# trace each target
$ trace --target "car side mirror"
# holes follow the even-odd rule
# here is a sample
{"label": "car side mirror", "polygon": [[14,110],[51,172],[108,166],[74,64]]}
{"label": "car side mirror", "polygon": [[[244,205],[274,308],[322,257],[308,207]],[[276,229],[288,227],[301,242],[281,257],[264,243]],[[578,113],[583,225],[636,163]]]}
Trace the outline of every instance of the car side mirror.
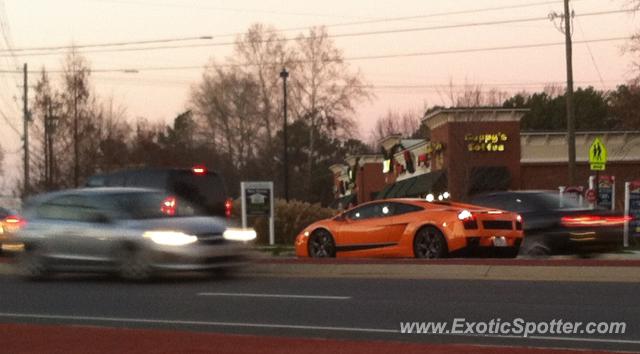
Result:
{"label": "car side mirror", "polygon": [[344,213],[340,214],[334,218],[334,220],[340,222],[344,222],[348,220]]}

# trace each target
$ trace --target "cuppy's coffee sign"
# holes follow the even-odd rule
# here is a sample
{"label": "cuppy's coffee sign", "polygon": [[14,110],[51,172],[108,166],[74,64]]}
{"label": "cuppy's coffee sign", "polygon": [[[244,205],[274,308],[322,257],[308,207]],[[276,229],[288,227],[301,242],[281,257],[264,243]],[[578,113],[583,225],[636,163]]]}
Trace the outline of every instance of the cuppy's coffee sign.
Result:
{"label": "cuppy's coffee sign", "polygon": [[508,139],[508,136],[504,133],[499,132],[497,133],[479,134],[477,135],[473,134],[469,134],[465,135],[465,142],[467,143],[468,151],[473,152],[501,152],[505,151],[505,143]]}

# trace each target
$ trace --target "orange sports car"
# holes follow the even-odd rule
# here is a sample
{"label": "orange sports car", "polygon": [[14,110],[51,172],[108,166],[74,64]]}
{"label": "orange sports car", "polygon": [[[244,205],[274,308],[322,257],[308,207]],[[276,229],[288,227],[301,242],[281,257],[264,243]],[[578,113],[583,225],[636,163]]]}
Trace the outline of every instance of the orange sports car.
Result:
{"label": "orange sports car", "polygon": [[523,238],[523,226],[521,217],[515,213],[472,205],[452,202],[430,202],[420,199],[388,199],[375,201],[359,205],[332,218],[319,221],[305,228],[297,237],[295,243],[297,257],[397,257],[442,258],[452,254],[464,254],[468,251],[478,248],[495,248],[499,256],[516,257]]}

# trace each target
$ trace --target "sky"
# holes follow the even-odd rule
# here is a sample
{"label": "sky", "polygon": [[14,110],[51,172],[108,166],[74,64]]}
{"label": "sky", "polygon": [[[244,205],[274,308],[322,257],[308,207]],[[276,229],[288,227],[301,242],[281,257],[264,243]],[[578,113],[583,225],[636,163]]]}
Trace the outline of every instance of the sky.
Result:
{"label": "sky", "polygon": [[[99,97],[113,99],[117,105],[126,108],[129,118],[144,117],[152,121],[169,123],[186,108],[191,87],[200,80],[204,66],[213,59],[221,63],[232,54],[233,46],[220,44],[232,42],[235,35],[245,32],[250,25],[258,22],[273,26],[291,39],[311,26],[326,25],[335,42],[353,71],[359,71],[367,84],[372,85],[373,99],[359,103],[355,117],[360,125],[361,138],[367,140],[376,119],[390,110],[422,112],[429,105],[450,105],[450,91],[459,92],[465,84],[480,85],[485,89],[495,88],[511,93],[540,90],[547,84],[564,82],[566,75],[563,35],[548,17],[550,13],[563,13],[562,1],[526,0],[401,0],[394,1],[352,0],[295,1],[268,0],[0,0],[0,23],[3,36],[0,41],[0,144],[5,152],[4,178],[0,183],[0,195],[8,193],[21,171],[20,135],[15,130],[21,131],[22,74],[2,72],[20,69],[25,62],[31,70],[60,70],[65,51],[53,51],[54,55],[33,55],[34,51],[19,51],[30,48],[169,39],[212,37],[208,39],[178,41],[155,45],[203,45],[199,47],[111,52],[114,47],[81,50],[93,68],[92,84]],[[624,0],[570,0],[574,12],[574,78],[577,86],[591,85],[599,89],[610,89],[631,79],[630,56],[624,53],[625,38],[640,29],[640,20],[631,13],[606,13],[621,10]],[[30,74],[29,85],[35,85],[38,76]],[[115,69],[121,72],[98,72],[106,69]],[[552,43],[561,44],[552,46],[535,46]],[[470,25],[488,22],[494,25]],[[585,40],[603,40],[585,44]],[[13,56],[6,51],[13,48]],[[136,48],[149,46],[131,45]]]}

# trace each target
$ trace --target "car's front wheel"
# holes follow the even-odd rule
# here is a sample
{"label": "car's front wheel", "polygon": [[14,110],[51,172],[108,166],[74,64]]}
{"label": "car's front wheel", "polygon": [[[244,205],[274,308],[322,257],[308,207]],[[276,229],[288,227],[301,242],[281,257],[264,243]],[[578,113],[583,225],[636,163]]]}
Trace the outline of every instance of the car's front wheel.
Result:
{"label": "car's front wheel", "polygon": [[414,254],[416,258],[428,258],[426,259],[445,258],[448,254],[448,246],[444,235],[437,229],[431,226],[427,226],[420,229],[416,234],[414,238]]}
{"label": "car's front wheel", "polygon": [[118,261],[118,275],[125,280],[138,281],[150,279],[153,275],[152,261],[149,253],[142,250],[129,247],[123,247],[118,253],[117,257]]}
{"label": "car's front wheel", "polygon": [[335,257],[335,242],[332,235],[331,235],[328,230],[320,229],[313,232],[309,237],[309,243],[308,247],[309,251],[309,256],[315,258],[324,258]]}
{"label": "car's front wheel", "polygon": [[52,273],[47,264],[43,250],[39,247],[30,246],[25,248],[19,258],[18,262],[20,273],[25,277],[32,280],[42,280],[50,277]]}

